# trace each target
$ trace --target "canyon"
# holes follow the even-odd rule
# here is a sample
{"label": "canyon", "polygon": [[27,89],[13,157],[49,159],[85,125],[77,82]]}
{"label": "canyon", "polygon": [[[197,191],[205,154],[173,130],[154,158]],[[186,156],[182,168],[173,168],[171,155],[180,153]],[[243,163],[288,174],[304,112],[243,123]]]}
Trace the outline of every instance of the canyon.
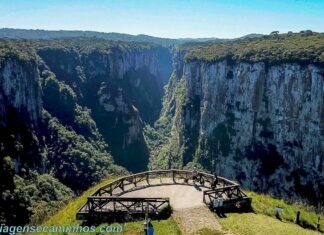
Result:
{"label": "canyon", "polygon": [[[303,40],[321,40],[316,56],[308,56],[307,49],[291,50],[287,45],[285,57],[273,60],[274,55],[262,48],[242,52],[248,59],[239,57],[238,49],[232,53],[213,52],[208,43],[167,46],[137,42],[120,42],[86,38],[42,40],[20,40],[0,39],[0,113],[1,177],[7,180],[1,184],[2,192],[14,197],[19,184],[25,187],[45,179],[47,190],[57,189],[55,199],[38,197],[25,202],[26,208],[19,208],[28,214],[33,213],[25,209],[33,203],[56,201],[71,197],[108,175],[142,171],[148,169],[182,168],[189,169],[195,166],[237,181],[245,188],[290,200],[303,200],[319,207],[323,206],[324,186],[324,69],[323,34],[308,36],[297,34],[293,37],[301,45]],[[272,44],[281,51],[282,45],[276,47],[278,39],[276,35],[262,39],[246,39],[236,42],[252,47],[255,42],[262,45]],[[1,221],[12,222],[6,203],[14,203],[7,199],[1,201]],[[232,43],[211,43],[218,51],[221,46],[233,48]],[[280,39],[288,45],[291,38]],[[27,216],[20,220],[27,223]]]}

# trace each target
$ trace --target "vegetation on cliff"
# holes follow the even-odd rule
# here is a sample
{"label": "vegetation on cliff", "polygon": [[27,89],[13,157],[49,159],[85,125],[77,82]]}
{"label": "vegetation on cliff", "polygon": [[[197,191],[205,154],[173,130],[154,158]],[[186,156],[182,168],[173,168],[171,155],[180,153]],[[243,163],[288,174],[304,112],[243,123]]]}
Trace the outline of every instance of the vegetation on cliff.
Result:
{"label": "vegetation on cliff", "polygon": [[[147,35],[142,34],[136,35],[125,34],[119,33],[107,33],[91,31],[63,30],[56,31],[50,30],[32,30],[22,29],[2,28],[0,31],[0,37],[6,38],[19,39],[61,39],[74,38],[81,37],[91,39],[95,39],[95,38],[115,41],[142,42],[149,43],[166,46],[172,46],[184,43],[190,41],[204,42],[205,41],[223,41],[226,39],[210,38],[189,38],[175,39],[155,37]],[[255,37],[260,36],[257,34],[253,34],[249,35],[244,36],[246,37]]]}
{"label": "vegetation on cliff", "polygon": [[[167,79],[151,73],[155,68],[148,68],[150,60],[154,61],[159,56],[164,56],[163,60],[168,60],[169,53],[167,49],[143,43],[125,42],[116,42],[91,38],[77,38],[61,40],[16,40],[0,39],[0,76],[10,70],[11,81],[26,79],[26,86],[37,86],[41,95],[41,111],[34,123],[29,122],[29,114],[24,107],[19,110],[13,107],[12,100],[2,92],[2,83],[0,79],[0,148],[0,175],[4,179],[1,183],[0,222],[8,224],[24,224],[31,221],[36,222],[41,218],[45,218],[72,197],[108,175],[126,173],[125,169],[115,164],[116,162],[136,171],[147,168],[148,152],[142,133],[142,121],[153,122],[159,115],[163,86]],[[169,61],[156,61],[155,66],[168,66]],[[147,63],[140,69],[129,67],[132,62],[138,66],[143,62]],[[39,180],[47,180],[45,189],[39,186]],[[19,90],[12,89],[12,95],[22,96]],[[46,193],[52,189],[54,198],[48,198]],[[26,71],[26,77],[21,77],[21,72],[16,67]],[[137,58],[144,54],[143,61]],[[45,198],[36,196],[43,193]],[[33,194],[28,188],[34,189]],[[167,71],[163,76],[168,76]],[[163,82],[158,80],[164,78]]]}
{"label": "vegetation on cliff", "polygon": [[28,61],[35,60],[36,56],[35,49],[23,41],[19,40],[0,39],[0,68],[5,59],[11,58],[15,58],[20,60],[23,61]]}
{"label": "vegetation on cliff", "polygon": [[212,63],[213,62],[228,59],[234,61],[258,62],[275,63],[291,62],[308,63],[324,63],[324,33],[317,33],[310,31],[303,31],[299,33],[275,34],[258,38],[249,39],[220,43],[212,43],[194,46],[183,46],[184,49],[189,51],[186,57],[186,61],[204,61]]}

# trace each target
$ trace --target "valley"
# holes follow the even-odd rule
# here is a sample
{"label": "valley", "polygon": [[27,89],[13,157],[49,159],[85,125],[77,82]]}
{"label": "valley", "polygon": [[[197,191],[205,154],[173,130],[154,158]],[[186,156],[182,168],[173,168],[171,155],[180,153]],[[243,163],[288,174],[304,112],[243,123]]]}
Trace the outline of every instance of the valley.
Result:
{"label": "valley", "polygon": [[[299,33],[260,36],[227,41],[176,43],[117,41],[85,37],[45,39],[0,39],[0,176],[1,180],[0,223],[12,224],[41,223],[77,196],[104,178],[139,172],[149,169],[190,169],[194,167],[232,179],[240,183],[245,189],[295,202],[312,205],[319,212],[323,210],[324,192],[324,128],[324,34],[304,31]],[[232,222],[223,222],[225,227]],[[167,221],[175,227],[173,221]]]}

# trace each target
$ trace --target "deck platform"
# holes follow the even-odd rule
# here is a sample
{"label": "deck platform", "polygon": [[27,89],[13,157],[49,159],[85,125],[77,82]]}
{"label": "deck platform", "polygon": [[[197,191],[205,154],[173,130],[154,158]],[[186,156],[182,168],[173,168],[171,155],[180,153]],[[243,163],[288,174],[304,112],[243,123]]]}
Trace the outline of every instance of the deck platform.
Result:
{"label": "deck platform", "polygon": [[[76,215],[77,220],[88,220],[92,218],[102,217],[109,218],[116,216],[131,215],[158,214],[171,207],[178,207],[170,202],[170,198],[165,196],[168,193],[167,186],[174,187],[178,185],[176,188],[180,190],[180,187],[190,186],[199,190],[198,201],[212,207],[214,199],[222,199],[225,206],[232,206],[239,208],[243,205],[250,204],[251,200],[247,196],[240,188],[238,184],[225,178],[219,176],[217,187],[212,190],[211,185],[213,179],[213,175],[205,172],[198,172],[198,178],[197,183],[193,181],[191,171],[171,169],[171,170],[148,171],[123,177],[100,188],[92,195],[88,198],[86,203],[81,207]],[[152,193],[146,193],[149,188]],[[194,194],[188,189],[188,193]],[[173,203],[177,203],[177,200],[173,200]]]}

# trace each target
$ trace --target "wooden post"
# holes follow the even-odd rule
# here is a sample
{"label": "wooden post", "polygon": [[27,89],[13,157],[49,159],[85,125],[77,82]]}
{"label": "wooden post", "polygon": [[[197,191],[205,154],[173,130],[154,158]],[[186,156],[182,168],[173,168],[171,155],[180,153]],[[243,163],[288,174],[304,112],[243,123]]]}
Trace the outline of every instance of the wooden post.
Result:
{"label": "wooden post", "polygon": [[162,185],[162,174],[161,173],[159,174],[160,182]]}
{"label": "wooden post", "polygon": [[92,207],[93,209],[91,199],[88,199],[88,204],[89,212],[92,211]]}
{"label": "wooden post", "polygon": [[121,186],[120,184],[122,191],[124,191],[124,180],[122,178],[121,182]]}
{"label": "wooden post", "polygon": [[175,184],[175,172],[176,171],[172,170],[172,175],[173,181]]}
{"label": "wooden post", "polygon": [[296,224],[300,224],[300,211],[297,211],[296,220]]}

